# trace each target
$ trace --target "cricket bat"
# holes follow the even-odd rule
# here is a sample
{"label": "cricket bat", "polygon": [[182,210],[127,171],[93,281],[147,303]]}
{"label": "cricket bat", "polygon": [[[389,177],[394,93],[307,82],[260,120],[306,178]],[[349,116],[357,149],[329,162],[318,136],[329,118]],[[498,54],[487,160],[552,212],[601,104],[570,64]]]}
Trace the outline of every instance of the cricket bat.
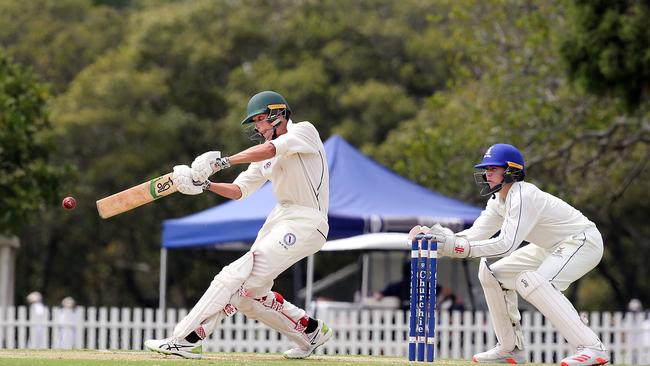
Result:
{"label": "cricket bat", "polygon": [[156,200],[160,198],[176,192],[177,188],[174,184],[172,178],[173,173],[169,173],[162,176],[155,178],[143,183],[107,197],[101,199],[96,202],[97,207],[100,217],[106,219]]}

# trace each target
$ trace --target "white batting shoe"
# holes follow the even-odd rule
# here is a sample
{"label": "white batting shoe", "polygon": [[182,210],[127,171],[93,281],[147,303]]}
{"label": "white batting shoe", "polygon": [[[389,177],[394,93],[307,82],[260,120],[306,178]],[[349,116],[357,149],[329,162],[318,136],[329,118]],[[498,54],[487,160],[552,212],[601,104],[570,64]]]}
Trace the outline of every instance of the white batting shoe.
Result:
{"label": "white batting shoe", "polygon": [[526,363],[526,355],[525,351],[516,348],[512,351],[504,351],[498,343],[495,347],[485,352],[480,353],[473,355],[472,361],[476,363],[499,363],[518,364],[522,364]]}
{"label": "white batting shoe", "polygon": [[283,353],[284,357],[290,359],[303,359],[308,357],[319,347],[325,343],[331,338],[333,333],[332,329],[327,326],[322,320],[318,320],[318,328],[312,333],[308,334],[309,340],[310,345],[306,347],[299,347],[288,350]]}
{"label": "white batting shoe", "polygon": [[146,340],[144,344],[146,348],[152,351],[168,355],[174,355],[191,359],[198,359],[202,358],[202,345],[200,341],[196,343],[191,343],[184,340],[180,341],[168,338],[166,339],[154,339]]}
{"label": "white batting shoe", "polygon": [[602,344],[597,347],[588,347],[578,346],[576,353],[566,358],[561,361],[561,366],[586,366],[601,365],[605,364],[609,362],[609,355]]}

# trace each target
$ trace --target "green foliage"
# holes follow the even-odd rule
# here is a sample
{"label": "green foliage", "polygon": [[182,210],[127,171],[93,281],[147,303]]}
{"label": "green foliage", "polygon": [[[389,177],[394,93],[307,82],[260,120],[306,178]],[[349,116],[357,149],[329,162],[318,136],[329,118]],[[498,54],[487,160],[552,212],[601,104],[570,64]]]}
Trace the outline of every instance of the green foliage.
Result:
{"label": "green foliage", "polygon": [[47,89],[34,76],[30,70],[14,62],[0,48],[0,235],[15,235],[41,209],[55,200],[60,182],[60,170],[49,162],[48,158],[54,146],[47,133],[50,127],[46,105],[48,97]]}
{"label": "green foliage", "polygon": [[64,90],[67,84],[85,67],[94,61],[107,48],[117,46],[120,42],[124,31],[122,17],[115,9],[103,6],[93,6],[89,0],[35,0],[33,1],[0,1],[0,42],[17,62],[31,66],[40,77],[51,84],[54,94]]}
{"label": "green foliage", "polygon": [[353,85],[339,97],[341,114],[345,116],[333,132],[350,137],[349,141],[358,146],[368,145],[373,146],[375,141],[383,141],[390,130],[397,126],[400,121],[413,117],[416,112],[416,105],[403,89],[397,86],[387,85],[375,80],[370,80],[361,85]]}
{"label": "green foliage", "polygon": [[[650,153],[647,104],[633,117],[625,116],[624,102],[614,99],[599,99],[578,93],[563,79],[557,39],[564,32],[561,23],[557,25],[558,9],[547,4],[536,8],[526,6],[484,9],[474,8],[473,16],[479,21],[484,18],[493,19],[501,33],[501,38],[481,39],[482,28],[476,29],[475,39],[483,53],[477,63],[484,66],[478,80],[471,76],[457,80],[454,88],[434,95],[415,118],[396,127],[379,149],[378,158],[401,174],[435,190],[483,205],[472,179],[473,165],[480,160],[483,152],[488,146],[498,142],[512,143],[523,150],[528,170],[527,179],[579,208],[599,226],[605,240],[605,258],[591,277],[602,276],[616,292],[619,308],[624,308],[626,299],[638,295],[641,280],[650,274],[645,266],[629,264],[636,262],[639,250],[650,250],[650,243],[644,236],[650,235],[642,217],[632,213],[648,209],[649,195],[644,183],[648,179],[647,162]],[[502,60],[508,64],[488,64],[488,60]],[[557,28],[555,32],[550,31],[551,23]],[[625,221],[619,218],[627,211]]]}
{"label": "green foliage", "polygon": [[[644,4],[624,1],[613,17],[597,11],[579,23],[573,20],[591,6],[579,1],[567,8],[561,0],[540,2],[462,0],[425,1],[413,0],[307,1],[147,0],[127,1],[40,0],[0,3],[0,40],[9,52],[55,85],[56,98],[51,101],[52,119],[60,148],[55,159],[78,167],[72,193],[80,198],[77,210],[62,215],[54,211],[44,211],[38,226],[29,226],[20,237],[29,244],[21,248],[17,295],[38,286],[54,299],[73,293],[83,305],[155,305],[157,300],[157,263],[162,219],[185,215],[223,201],[213,195],[190,197],[175,195],[103,222],[96,217],[95,200],[171,170],[174,165],[190,163],[195,156],[210,149],[232,154],[250,145],[240,126],[248,99],[259,90],[271,89],[282,93],[292,105],[294,121],[309,120],[317,126],[323,139],[336,132],[399,173],[444,194],[483,205],[472,179],[473,166],[488,145],[509,141],[525,151],[530,181],[574,204],[598,224],[606,241],[606,254],[594,280],[608,282],[621,302],[634,295],[647,302],[649,269],[639,262],[638,250],[648,250],[648,229],[644,223],[649,198],[643,182],[648,180],[648,104],[641,96],[632,116],[626,107],[647,81],[644,60],[648,47],[643,24]],[[193,304],[215,273],[233,258],[207,251],[170,254],[170,306]],[[572,88],[563,59],[569,50],[580,56],[567,66],[575,79],[600,71],[597,87],[617,91],[599,98]],[[624,63],[602,63],[613,44],[637,55]],[[291,283],[284,276],[276,282],[278,291],[290,293]],[[218,174],[214,179],[231,181],[241,167]],[[615,83],[628,87],[635,93],[619,92]],[[595,287],[587,282],[577,295]],[[79,270],[74,273],[68,270],[72,262]],[[631,82],[633,69],[640,78]],[[316,268],[328,268],[323,261]]]}
{"label": "green foliage", "polygon": [[648,98],[648,89],[650,85],[650,30],[648,26],[650,15],[650,6],[648,2],[628,0],[620,1],[594,1],[574,0],[569,2],[568,19],[569,29],[561,46],[561,53],[568,66],[568,75],[588,91],[601,95],[611,95],[624,98],[631,107],[637,107],[641,101]]}
{"label": "green foliage", "polygon": [[[86,253],[75,258],[84,281],[66,282],[84,286],[70,289],[82,295],[81,301],[104,304],[112,299],[105,294],[122,293],[119,304],[152,304],[157,296],[155,288],[151,286],[151,268],[157,266],[159,241],[160,223],[164,218],[190,213],[215,202],[215,196],[205,195],[188,199],[176,195],[106,221],[82,220],[82,217],[97,217],[94,201],[170,171],[177,164],[188,163],[202,151],[198,147],[209,145],[211,122],[184,111],[171,103],[173,96],[166,82],[169,73],[161,68],[153,68],[140,72],[136,70],[132,56],[129,52],[116,51],[108,54],[98,62],[84,70],[70,86],[67,92],[56,99],[53,109],[53,117],[57,124],[57,131],[65,145],[60,159],[76,164],[82,176],[76,187],[80,205],[73,215],[51,218],[48,237],[54,238],[66,235],[66,252]],[[65,260],[57,261],[51,271],[64,271]],[[61,288],[65,278],[51,278],[53,287]],[[89,232],[94,233],[92,243],[86,240]]]}

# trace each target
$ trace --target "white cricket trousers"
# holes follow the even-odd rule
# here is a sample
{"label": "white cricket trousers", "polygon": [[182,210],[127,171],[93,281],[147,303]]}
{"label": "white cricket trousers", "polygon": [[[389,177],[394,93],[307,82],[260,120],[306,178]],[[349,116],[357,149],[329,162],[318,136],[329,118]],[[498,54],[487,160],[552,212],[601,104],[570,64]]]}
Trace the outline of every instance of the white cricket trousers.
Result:
{"label": "white cricket trousers", "polygon": [[254,256],[254,264],[250,275],[243,285],[246,296],[255,298],[265,296],[272,288],[274,279],[280,274],[300,260],[319,251],[325,243],[329,229],[326,215],[317,210],[302,206],[280,203],[272,211],[260,231],[256,240],[250,250]]}
{"label": "white cricket trousers", "polygon": [[602,258],[603,250],[602,238],[597,228],[593,227],[581,233],[568,238],[552,248],[546,249],[532,243],[516,250],[510,255],[500,259],[492,264],[488,264],[486,259],[482,259],[479,269],[479,276],[497,338],[502,348],[509,351],[515,348],[524,349],[524,340],[520,325],[521,316],[518,309],[518,293],[532,304],[547,317],[573,346],[590,346],[600,342],[594,332],[582,323],[576,310],[560,291],[566,290],[570,284],[583,276],[596,266]]}
{"label": "white cricket trousers", "polygon": [[326,215],[317,210],[302,206],[280,203],[271,212],[250,250],[241,257],[220,271],[202,297],[190,312],[174,329],[173,338],[182,339],[194,330],[202,338],[209,336],[228,313],[233,306],[249,318],[257,319],[283,334],[300,346],[309,346],[304,333],[308,318],[304,310],[285,300],[282,295],[271,291],[275,278],[295,263],[307,256],[316,253],[325,243],[329,228]]}
{"label": "white cricket trousers", "polygon": [[570,284],[583,276],[591,270],[600,262],[603,252],[603,240],[597,228],[593,227],[581,233],[568,238],[551,249],[545,249],[534,244],[530,244],[516,250],[512,254],[497,261],[489,266],[490,270],[505,289],[515,290],[515,281],[522,272],[529,271],[536,271],[556,288],[561,291],[566,290]]}

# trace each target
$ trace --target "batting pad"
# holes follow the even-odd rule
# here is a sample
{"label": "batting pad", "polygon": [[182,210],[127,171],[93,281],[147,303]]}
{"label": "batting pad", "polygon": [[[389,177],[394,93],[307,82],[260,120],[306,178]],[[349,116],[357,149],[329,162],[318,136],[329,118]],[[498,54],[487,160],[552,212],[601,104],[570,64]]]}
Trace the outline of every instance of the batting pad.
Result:
{"label": "batting pad", "polygon": [[239,311],[249,318],[257,320],[263,323],[282,334],[295,343],[300,347],[310,347],[309,342],[304,332],[306,325],[307,317],[305,311],[286,300],[278,293],[270,290],[267,295],[261,298],[256,298],[246,297],[236,294],[232,297],[231,302]]}
{"label": "batting pad", "polygon": [[223,310],[225,306],[229,303],[232,295],[237,292],[244,282],[249,276],[252,270],[254,261],[253,253],[249,251],[241,257],[224,268],[217,274],[204,294],[193,308],[176,326],[173,333],[173,338],[178,339],[183,339],[190,333],[199,327],[203,323],[209,320]]}
{"label": "batting pad", "polygon": [[524,298],[538,309],[554,326],[567,340],[574,348],[579,346],[592,347],[599,344],[600,341],[595,333],[582,322],[577,311],[565,296],[536,271],[526,271],[519,275],[516,281],[516,289]]}
{"label": "batting pad", "polygon": [[501,285],[495,277],[493,273],[488,266],[485,257],[480,261],[478,276],[482,286],[488,307],[495,334],[502,349],[510,352],[516,348],[523,350],[524,342],[520,324],[521,317],[517,305],[517,295],[515,291],[502,289]]}
{"label": "batting pad", "polygon": [[200,326],[203,328],[203,335],[195,328],[195,329],[201,338],[204,339],[208,337],[212,334],[214,330],[221,322],[226,316],[226,314],[223,310],[218,312],[209,318],[204,320]]}

